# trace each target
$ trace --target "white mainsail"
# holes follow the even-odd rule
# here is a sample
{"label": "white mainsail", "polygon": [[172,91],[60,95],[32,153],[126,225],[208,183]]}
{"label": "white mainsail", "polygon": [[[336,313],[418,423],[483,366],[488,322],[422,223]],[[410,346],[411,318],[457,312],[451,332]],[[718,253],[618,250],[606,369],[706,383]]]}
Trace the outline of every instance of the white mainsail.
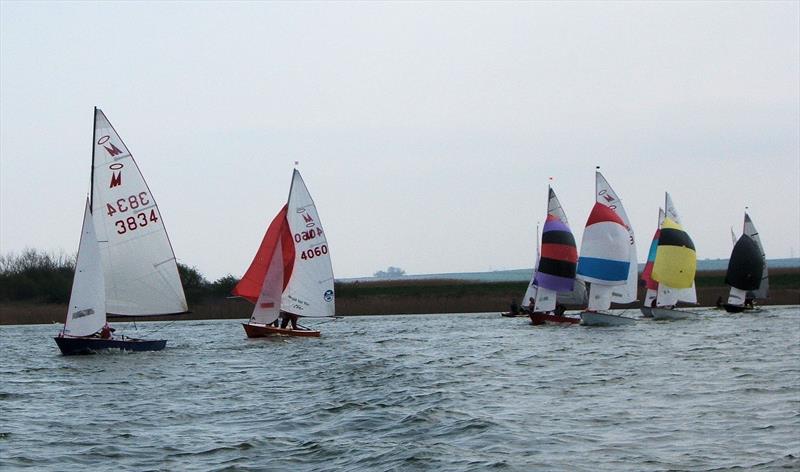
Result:
{"label": "white mainsail", "polygon": [[746,212],[745,215],[743,233],[751,237],[757,245],[764,262],[764,268],[761,282],[758,289],[752,292],[753,297],[756,298],[763,299],[768,297],[769,284],[767,263],[764,249],[760,240],[760,236],[753,223],[752,220]]}
{"label": "white mainsail", "polygon": [[293,175],[286,216],[290,232],[295,245],[295,256],[291,277],[283,292],[282,309],[291,313],[307,317],[327,317],[335,315],[334,279],[327,241],[316,207],[299,172],[295,169]]}
{"label": "white mainsail", "polygon": [[78,253],[75,267],[75,271],[67,315],[63,332],[68,335],[75,336],[87,336],[95,333],[100,330],[106,321],[106,308],[103,272],[100,257],[100,253],[90,209],[89,198],[86,202]]}
{"label": "white mainsail", "polygon": [[188,309],[177,268],[175,256],[167,235],[162,218],[154,198],[130,152],[100,109],[95,109],[95,118],[91,204],[95,230],[100,247],[100,253],[105,281],[105,294],[108,313],[124,316],[139,316],[183,313]]}
{"label": "white mainsail", "polygon": [[[627,282],[624,285],[616,287],[611,292],[611,301],[618,303],[630,303],[636,301],[637,297],[638,264],[634,231],[620,199],[606,180],[599,171],[596,174],[596,202],[611,208],[620,217],[624,224],[629,236],[629,250],[628,259],[630,263]],[[590,287],[590,301],[592,297],[592,287]]]}

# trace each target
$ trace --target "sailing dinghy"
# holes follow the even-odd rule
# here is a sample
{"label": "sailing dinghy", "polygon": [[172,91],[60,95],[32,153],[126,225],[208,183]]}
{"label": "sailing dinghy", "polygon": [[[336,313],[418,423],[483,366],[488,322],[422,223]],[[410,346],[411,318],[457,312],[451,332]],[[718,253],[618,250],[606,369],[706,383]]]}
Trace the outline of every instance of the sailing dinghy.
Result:
{"label": "sailing dinghy", "polygon": [[112,335],[106,316],[132,317],[183,314],[188,309],[178,271],[174,253],[166,232],[161,214],[152,195],[133,157],[101,110],[95,107],[90,193],[86,203],[73,284],[64,327],[55,340],[64,355],[85,354],[112,349],[131,351],[155,351],[164,349],[167,340],[148,340]]}
{"label": "sailing dinghy", "polygon": [[572,293],[576,288],[575,280],[577,259],[577,251],[574,237],[569,227],[566,215],[553,189],[549,185],[548,190],[548,211],[543,229],[540,255],[531,286],[535,289],[533,296],[528,299],[528,303],[533,299],[532,311],[529,316],[533,325],[549,324],[576,324],[580,322],[580,318],[571,316],[565,316],[563,304],[557,310],[557,302],[562,301],[562,294]]}
{"label": "sailing dinghy", "polygon": [[694,245],[689,235],[682,227],[679,216],[669,194],[665,193],[665,216],[660,229],[656,253],[651,276],[652,280],[658,283],[657,293],[654,307],[651,299],[651,312],[654,319],[659,320],[671,320],[684,319],[697,315],[696,313],[674,309],[678,302],[697,304],[697,299],[694,279],[696,272],[696,253]]}
{"label": "sailing dinghy", "polygon": [[581,324],[591,326],[617,326],[635,324],[634,319],[608,312],[612,301],[618,303],[631,303],[636,300],[638,269],[634,233],[624,209],[622,202],[599,171],[596,171],[596,202],[590,214],[585,227],[577,269],[577,277],[590,285],[587,309],[581,313]]}
{"label": "sailing dinghy", "polygon": [[728,302],[723,306],[729,313],[737,313],[745,311],[756,311],[754,300],[758,298],[767,298],[769,285],[768,274],[765,255],[758,233],[749,215],[745,212],[743,234],[735,243],[729,262],[726,274],[725,282],[731,286]]}
{"label": "sailing dinghy", "polygon": [[317,210],[299,171],[294,169],[288,201],[273,219],[249,268],[233,291],[233,295],[245,298],[255,304],[251,319],[242,325],[248,337],[253,338],[277,335],[307,337],[320,337],[318,330],[282,328],[273,325],[283,312],[301,317],[333,317],[335,313],[334,288],[334,279],[328,245]]}

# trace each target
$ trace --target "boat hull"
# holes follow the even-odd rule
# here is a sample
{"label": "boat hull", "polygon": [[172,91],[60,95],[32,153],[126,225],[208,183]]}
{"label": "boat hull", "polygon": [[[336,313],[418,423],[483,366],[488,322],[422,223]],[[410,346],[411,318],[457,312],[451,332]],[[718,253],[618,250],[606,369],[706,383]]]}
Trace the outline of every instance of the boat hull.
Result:
{"label": "boat hull", "polygon": [[744,306],[728,304],[723,304],[724,308],[727,312],[732,313],[740,313],[746,310]]}
{"label": "boat hull", "polygon": [[580,318],[546,313],[533,313],[529,315],[532,325],[557,324],[577,324],[581,322]]}
{"label": "boat hull", "polygon": [[697,316],[697,313],[666,308],[660,307],[652,307],[652,315],[655,320],[680,320],[692,318]]}
{"label": "boat hull", "polygon": [[284,329],[277,327],[244,323],[242,323],[243,326],[248,338],[256,338],[274,336],[312,337],[320,337],[320,331],[310,330],[300,330]]}
{"label": "boat hull", "polygon": [[654,317],[652,312],[653,308],[651,307],[644,307],[644,306],[640,308],[640,310],[644,318],[650,318]]}
{"label": "boat hull", "polygon": [[503,317],[524,317],[528,316],[527,314],[520,312],[518,314],[514,314],[510,312],[505,312],[500,314]]}
{"label": "boat hull", "polygon": [[54,337],[56,342],[63,355],[76,355],[91,354],[103,351],[115,350],[128,351],[159,351],[165,348],[167,341],[163,340],[121,339],[106,339],[90,337]]}
{"label": "boat hull", "polygon": [[621,326],[632,325],[636,323],[636,320],[630,318],[603,312],[591,312],[585,311],[580,314],[581,318],[581,324],[585,326]]}

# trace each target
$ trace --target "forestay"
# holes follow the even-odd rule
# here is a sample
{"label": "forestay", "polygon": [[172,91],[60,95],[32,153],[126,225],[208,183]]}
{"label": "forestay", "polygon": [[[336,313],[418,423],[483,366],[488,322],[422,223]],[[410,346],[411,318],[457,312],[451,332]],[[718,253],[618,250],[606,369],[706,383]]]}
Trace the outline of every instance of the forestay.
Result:
{"label": "forestay", "polygon": [[315,205],[299,172],[295,169],[293,175],[286,217],[295,248],[294,265],[290,279],[283,293],[282,310],[306,317],[323,317],[335,315],[334,280],[329,250],[325,234]]}
{"label": "forestay", "polygon": [[105,281],[105,290],[108,313],[125,316],[135,316],[183,313],[188,309],[177,268],[175,257],[164,226],[163,220],[155,201],[133,157],[101,110],[95,108],[95,120],[91,204],[94,224],[100,246],[100,253]]}
{"label": "forestay", "polygon": [[106,312],[105,295],[102,265],[100,259],[100,253],[90,209],[89,198],[86,202],[78,253],[75,268],[75,272],[64,330],[65,334],[73,336],[87,336],[95,333],[100,330],[106,321]]}

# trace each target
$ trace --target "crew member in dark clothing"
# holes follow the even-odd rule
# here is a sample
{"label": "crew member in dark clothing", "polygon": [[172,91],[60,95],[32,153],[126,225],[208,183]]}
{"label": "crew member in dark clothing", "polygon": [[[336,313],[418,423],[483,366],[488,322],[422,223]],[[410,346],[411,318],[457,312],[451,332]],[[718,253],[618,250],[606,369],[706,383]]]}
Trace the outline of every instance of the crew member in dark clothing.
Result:
{"label": "crew member in dark clothing", "polygon": [[510,307],[511,314],[515,316],[519,314],[519,308],[515,300],[512,300]]}
{"label": "crew member in dark clothing", "polygon": [[295,330],[298,329],[297,323],[298,317],[297,315],[283,311],[282,310],[281,315],[282,320],[280,328],[285,330],[291,321],[291,329]]}
{"label": "crew member in dark clothing", "polygon": [[558,304],[555,309],[553,313],[557,316],[563,316],[566,310],[566,306],[565,306],[562,304]]}

